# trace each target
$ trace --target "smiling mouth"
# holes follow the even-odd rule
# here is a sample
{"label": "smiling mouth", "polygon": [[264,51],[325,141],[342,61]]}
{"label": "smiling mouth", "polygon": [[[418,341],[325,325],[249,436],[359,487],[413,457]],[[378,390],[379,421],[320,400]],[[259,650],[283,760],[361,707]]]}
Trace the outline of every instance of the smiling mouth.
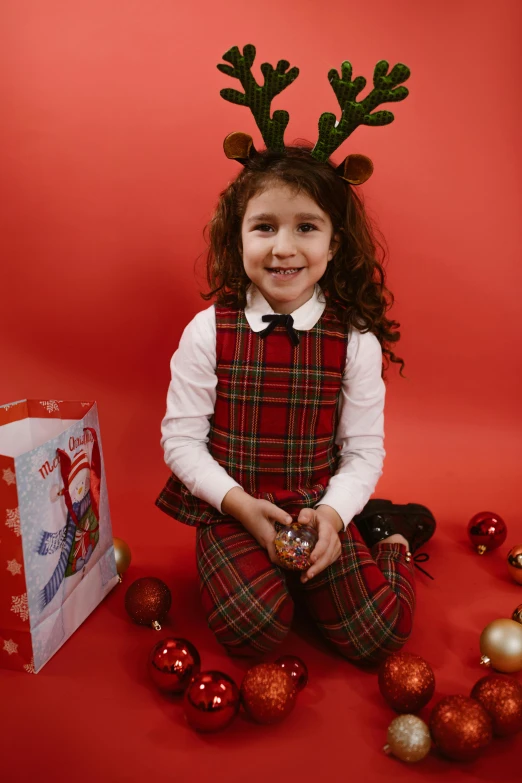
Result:
{"label": "smiling mouth", "polygon": [[287,269],[277,268],[270,268],[267,270],[271,275],[275,277],[288,277],[290,278],[296,276],[302,268],[291,268]]}

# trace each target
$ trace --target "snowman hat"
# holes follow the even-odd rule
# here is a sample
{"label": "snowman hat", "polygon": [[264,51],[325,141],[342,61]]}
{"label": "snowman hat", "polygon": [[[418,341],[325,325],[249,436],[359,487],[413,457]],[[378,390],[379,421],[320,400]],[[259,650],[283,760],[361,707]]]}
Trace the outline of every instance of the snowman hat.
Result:
{"label": "snowman hat", "polygon": [[74,457],[71,464],[68,480],[69,484],[71,483],[78,473],[82,470],[86,469],[90,470],[90,466],[88,458],[86,453],[84,450],[80,450]]}

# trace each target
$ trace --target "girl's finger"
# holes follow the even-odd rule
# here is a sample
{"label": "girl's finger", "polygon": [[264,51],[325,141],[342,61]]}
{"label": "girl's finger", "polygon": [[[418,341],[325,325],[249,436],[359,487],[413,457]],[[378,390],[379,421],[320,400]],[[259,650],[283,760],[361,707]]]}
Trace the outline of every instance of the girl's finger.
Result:
{"label": "girl's finger", "polygon": [[323,538],[319,538],[319,539],[311,554],[310,558],[312,565],[315,565],[328,549],[329,547],[329,541]]}
{"label": "girl's finger", "polygon": [[298,517],[297,522],[300,524],[314,524],[315,513],[313,509],[306,508],[301,510]]}
{"label": "girl's finger", "polygon": [[287,526],[291,524],[292,524],[293,521],[291,516],[287,514],[284,510],[281,509],[279,514],[273,520]]}
{"label": "girl's finger", "polygon": [[324,554],[327,551],[331,544],[332,539],[331,534],[328,528],[319,529],[319,535],[317,543],[310,557],[312,564],[315,564]]}
{"label": "girl's finger", "polygon": [[335,541],[331,541],[324,552],[320,554],[318,558],[305,573],[301,581],[304,583],[315,576],[322,571],[336,559],[335,554]]}
{"label": "girl's finger", "polygon": [[273,541],[268,541],[266,547],[269,558],[272,563],[280,565],[280,562]]}

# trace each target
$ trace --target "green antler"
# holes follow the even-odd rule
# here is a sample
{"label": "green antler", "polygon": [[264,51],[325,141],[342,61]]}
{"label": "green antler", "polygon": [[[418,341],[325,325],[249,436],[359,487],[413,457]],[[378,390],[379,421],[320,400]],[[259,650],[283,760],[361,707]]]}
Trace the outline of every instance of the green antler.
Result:
{"label": "green antler", "polygon": [[218,64],[217,68],[222,72],[240,80],[244,93],[228,88],[220,90],[220,94],[224,99],[236,104],[249,107],[261,132],[262,136],[267,148],[279,151],[284,150],[283,136],[289,120],[289,113],[284,110],[276,110],[270,118],[270,104],[273,98],[293,82],[299,74],[299,69],[295,66],[288,71],[289,62],[285,60],[279,60],[275,69],[268,63],[262,63],[260,67],[264,78],[264,86],[258,85],[250,70],[255,58],[256,50],[253,45],[249,44],[244,47],[242,56],[238,47],[234,45],[222,57],[233,65]]}
{"label": "green antler", "polygon": [[390,124],[394,119],[394,115],[389,111],[380,111],[371,113],[379,104],[404,100],[409,94],[407,87],[396,87],[410,77],[409,67],[400,63],[396,64],[388,75],[389,62],[381,59],[375,67],[373,79],[374,89],[359,103],[356,98],[366,85],[366,78],[357,76],[352,82],[352,64],[347,61],[342,62],[341,78],[336,69],[329,70],[328,77],[342,110],[341,118],[337,126],[335,114],[323,113],[319,120],[319,138],[311,154],[316,159],[326,161],[330,156],[354,130],[358,125],[378,126]]}

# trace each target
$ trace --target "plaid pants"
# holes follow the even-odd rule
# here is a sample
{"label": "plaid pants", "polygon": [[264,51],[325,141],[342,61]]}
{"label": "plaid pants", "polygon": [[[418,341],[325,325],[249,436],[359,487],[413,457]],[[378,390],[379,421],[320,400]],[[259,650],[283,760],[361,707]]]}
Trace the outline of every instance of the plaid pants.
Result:
{"label": "plaid pants", "polygon": [[270,561],[267,553],[238,521],[199,525],[197,529],[197,560],[202,601],[209,625],[218,640],[231,655],[251,657],[272,652],[289,632],[294,612],[294,602],[288,587],[288,581],[294,578],[306,608],[323,635],[343,657],[358,663],[376,663],[403,646],[410,635],[415,602],[413,563],[405,560],[406,547],[398,543],[378,544],[370,551],[363,542],[357,529],[353,523],[340,535],[342,550],[340,557],[326,569],[303,585],[293,573],[282,569]]}

